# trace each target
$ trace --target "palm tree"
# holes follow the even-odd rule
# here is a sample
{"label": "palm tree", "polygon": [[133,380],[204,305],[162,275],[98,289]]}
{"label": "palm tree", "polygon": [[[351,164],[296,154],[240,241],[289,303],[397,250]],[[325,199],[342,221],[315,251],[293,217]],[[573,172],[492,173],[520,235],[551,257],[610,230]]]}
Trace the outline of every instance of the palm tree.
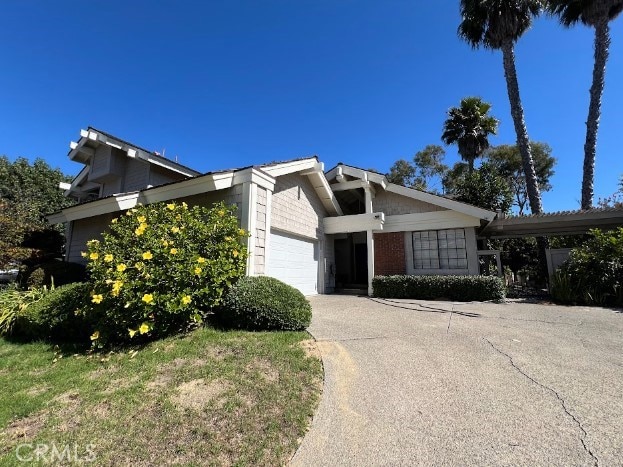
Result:
{"label": "palm tree", "polygon": [[442,141],[446,144],[457,144],[459,153],[462,159],[469,163],[469,173],[473,172],[474,162],[476,158],[481,156],[489,146],[488,136],[496,134],[498,123],[497,119],[488,114],[491,105],[478,97],[467,97],[462,99],[459,107],[453,107],[447,111],[448,116],[443,127]]}
{"label": "palm tree", "polygon": [[593,188],[597,138],[601,109],[601,99],[604,87],[606,63],[608,59],[610,39],[609,22],[618,16],[623,10],[623,0],[549,0],[546,7],[551,13],[559,16],[560,21],[564,26],[569,27],[579,22],[591,27],[595,28],[594,53],[594,64],[589,107],[586,124],[587,128],[584,149],[583,176],[581,192],[581,209],[589,209],[593,202]]}
{"label": "palm tree", "polygon": [[542,202],[530,147],[528,134],[524,118],[524,113],[521,101],[515,63],[514,44],[531,25],[533,17],[539,14],[543,6],[541,0],[461,0],[461,8],[462,21],[458,29],[458,35],[474,48],[482,46],[491,49],[502,50],[503,63],[512,116],[517,137],[517,142],[522,159],[522,166],[525,173],[529,200],[532,213],[538,214],[542,212]]}

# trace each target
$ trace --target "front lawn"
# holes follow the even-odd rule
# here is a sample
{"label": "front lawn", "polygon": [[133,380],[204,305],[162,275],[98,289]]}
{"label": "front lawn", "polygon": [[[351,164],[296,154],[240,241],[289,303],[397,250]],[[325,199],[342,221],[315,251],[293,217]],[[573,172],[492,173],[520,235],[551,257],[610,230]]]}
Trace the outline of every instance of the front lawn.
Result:
{"label": "front lawn", "polygon": [[17,457],[35,460],[37,444],[42,453],[40,460],[58,462],[59,452],[65,462],[96,460],[95,465],[284,465],[295,451],[317,405],[321,389],[322,371],[320,360],[310,350],[309,334],[302,332],[225,332],[205,327],[183,336],[156,341],[144,347],[115,352],[89,354],[81,351],[53,348],[44,343],[16,344],[0,339],[0,465],[25,465]]}

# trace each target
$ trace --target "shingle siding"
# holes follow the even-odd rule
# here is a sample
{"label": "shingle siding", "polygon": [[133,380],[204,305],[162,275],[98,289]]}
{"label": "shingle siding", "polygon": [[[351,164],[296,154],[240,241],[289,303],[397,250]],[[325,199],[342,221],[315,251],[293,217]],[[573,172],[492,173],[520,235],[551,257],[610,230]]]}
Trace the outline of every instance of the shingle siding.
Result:
{"label": "shingle siding", "polygon": [[385,191],[378,191],[373,201],[373,208],[374,212],[384,212],[386,216],[389,215],[395,215],[430,212],[446,210],[445,208],[403,196],[398,194]]}

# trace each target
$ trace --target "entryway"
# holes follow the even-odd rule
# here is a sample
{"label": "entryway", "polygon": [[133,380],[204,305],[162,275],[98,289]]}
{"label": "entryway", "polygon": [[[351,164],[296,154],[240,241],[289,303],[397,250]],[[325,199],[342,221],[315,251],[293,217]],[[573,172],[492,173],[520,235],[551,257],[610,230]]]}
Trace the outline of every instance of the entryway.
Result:
{"label": "entryway", "polygon": [[367,294],[368,284],[368,268],[367,247],[366,232],[354,232],[334,235],[334,249],[336,273],[335,274],[335,289],[336,293],[358,293]]}

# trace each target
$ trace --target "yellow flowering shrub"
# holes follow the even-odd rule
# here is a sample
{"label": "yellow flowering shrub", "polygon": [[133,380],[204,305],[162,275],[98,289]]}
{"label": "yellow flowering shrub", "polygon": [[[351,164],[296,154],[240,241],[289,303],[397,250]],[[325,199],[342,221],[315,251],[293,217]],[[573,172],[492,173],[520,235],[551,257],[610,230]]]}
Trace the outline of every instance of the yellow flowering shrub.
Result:
{"label": "yellow flowering shrub", "polygon": [[118,217],[101,240],[87,242],[88,269],[90,273],[92,288],[88,313],[98,322],[96,338],[91,337],[95,345],[128,340],[155,338],[186,329],[194,323],[201,322],[206,312],[219,305],[226,291],[244,274],[247,255],[243,240],[249,235],[244,229],[240,229],[234,212],[235,206],[229,207],[221,202],[210,209],[171,202],[137,207]]}

